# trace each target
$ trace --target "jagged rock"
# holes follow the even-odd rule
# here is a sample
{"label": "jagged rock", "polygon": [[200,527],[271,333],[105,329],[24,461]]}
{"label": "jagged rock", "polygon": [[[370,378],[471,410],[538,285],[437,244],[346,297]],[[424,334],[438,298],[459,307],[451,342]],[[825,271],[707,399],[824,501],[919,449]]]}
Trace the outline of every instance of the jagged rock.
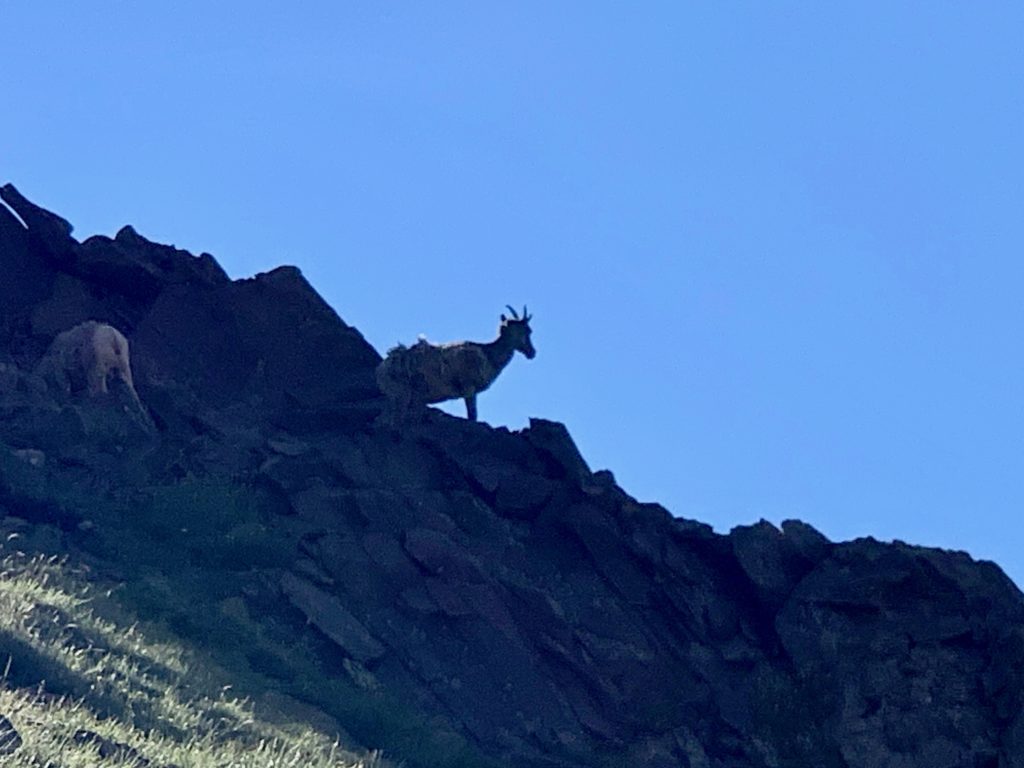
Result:
{"label": "jagged rock", "polygon": [[13,754],[22,746],[23,740],[11,721],[6,716],[0,715],[0,755],[9,755]]}
{"label": "jagged rock", "polygon": [[369,554],[358,536],[352,533],[341,534],[328,533],[318,537],[310,548],[314,551],[318,563],[337,585],[335,592],[346,601],[347,607],[353,610],[377,604],[389,604],[399,590],[416,580],[419,575],[409,562],[410,569],[402,573],[401,569],[386,570]]}
{"label": "jagged rock", "polygon": [[462,617],[472,615],[474,611],[470,604],[461,596],[459,587],[434,577],[429,577],[424,580],[424,585],[433,605],[449,617]]}
{"label": "jagged rock", "polygon": [[483,580],[481,564],[464,547],[459,545],[443,532],[425,528],[415,528],[405,533],[404,544],[405,551],[431,574],[450,580],[477,582]]}
{"label": "jagged rock", "polygon": [[358,620],[348,612],[340,602],[328,593],[290,573],[285,573],[281,581],[281,589],[290,602],[304,614],[309,622],[315,626],[338,645],[346,654],[360,662],[369,662],[380,658],[388,651],[378,640],[374,638]]}
{"label": "jagged rock", "polygon": [[73,227],[67,220],[28,201],[12,184],[9,183],[0,188],[0,198],[15,211],[28,228],[29,235],[39,243],[51,259],[62,261],[70,256],[77,244],[71,236]]}
{"label": "jagged rock", "polygon": [[[317,528],[324,530],[341,525],[363,527],[370,521],[372,514],[369,510],[369,504],[379,501],[368,494],[326,486],[322,482],[313,484],[308,488],[289,494],[289,503],[297,516]],[[261,473],[265,470],[265,465],[261,469]]]}
{"label": "jagged rock", "polygon": [[419,574],[416,567],[397,539],[386,533],[371,531],[363,536],[361,544],[368,556],[379,569],[388,576],[391,581],[399,584],[416,582]]}
{"label": "jagged rock", "polygon": [[752,526],[739,526],[733,529],[730,536],[736,558],[744,572],[751,581],[767,609],[773,613],[782,605],[792,589],[810,568],[810,564],[798,555],[792,541],[770,523],[762,521]]}
{"label": "jagged rock", "polygon": [[334,578],[321,567],[315,560],[307,558],[301,558],[294,563],[292,567],[295,573],[303,578],[323,587],[329,587],[335,584]]}
{"label": "jagged rock", "polygon": [[591,474],[590,470],[564,425],[544,419],[531,418],[529,428],[524,435],[528,441],[547,455],[560,470],[563,475],[573,481],[580,482],[589,478]]}
{"label": "jagged rock", "polygon": [[502,509],[510,517],[527,520],[534,519],[555,494],[557,486],[545,478],[524,476],[513,472],[501,479],[498,484],[495,496],[495,508]]}
{"label": "jagged rock", "polygon": [[0,205],[0,262],[4,269],[3,280],[0,280],[0,305],[3,309],[0,315],[0,345],[7,347],[10,343],[12,334],[16,328],[25,324],[28,313],[49,294],[56,274],[40,255],[33,252],[33,242],[28,230],[4,205]]}
{"label": "jagged rock", "polygon": [[90,282],[101,283],[129,298],[134,303],[151,302],[166,286],[177,284],[207,284],[212,285],[228,283],[230,279],[209,253],[197,256],[173,247],[154,243],[141,236],[129,225],[119,231],[113,240],[102,236],[94,236],[83,242],[75,260],[74,272]]}
{"label": "jagged rock", "polygon": [[812,565],[818,565],[831,551],[833,545],[826,537],[807,523],[797,520],[786,520],[781,523],[782,531],[790,545],[792,552]]}
{"label": "jagged rock", "polygon": [[438,456],[420,443],[409,440],[382,440],[377,436],[357,433],[340,440],[336,439],[323,449],[327,463],[339,477],[339,481],[348,487],[364,489],[388,489],[397,492],[423,492],[436,489],[442,484],[438,478],[444,470],[439,466]]}
{"label": "jagged rock", "polygon": [[[1007,586],[1002,574],[985,575],[964,555],[862,541],[836,546],[831,557],[801,583],[774,622],[782,643],[802,676],[812,682],[819,698],[845,702],[835,718],[836,740],[847,761],[862,765],[895,752],[906,755],[910,765],[971,765],[995,758],[996,746],[986,736],[986,696],[978,689],[979,679],[991,665],[989,651],[1012,625],[1024,619],[1020,605],[1008,604],[994,597]],[[972,592],[961,591],[969,580]],[[1014,674],[1019,686],[1020,664]]]}
{"label": "jagged rock", "polygon": [[[253,383],[271,406],[314,410],[331,406],[336,403],[378,397],[373,373],[381,358],[358,331],[345,324],[308,283],[296,267],[281,267],[258,277],[233,283],[229,298],[241,329],[243,343],[252,350],[257,360],[257,380]],[[303,328],[301,336],[282,332],[282,328]],[[274,401],[283,396],[287,401]]]}
{"label": "jagged rock", "polygon": [[57,335],[89,320],[96,320],[119,326],[124,325],[117,312],[111,310],[94,292],[87,283],[76,277],[60,271],[51,282],[51,287],[47,296],[33,307],[28,319],[29,328],[36,343],[44,347],[48,346]]}

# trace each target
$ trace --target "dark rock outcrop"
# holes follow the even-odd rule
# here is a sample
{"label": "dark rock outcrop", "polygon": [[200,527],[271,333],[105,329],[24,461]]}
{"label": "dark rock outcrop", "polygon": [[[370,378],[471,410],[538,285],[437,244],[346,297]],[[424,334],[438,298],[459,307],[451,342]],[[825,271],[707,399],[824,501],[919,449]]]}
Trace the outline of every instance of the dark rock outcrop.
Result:
{"label": "dark rock outcrop", "polygon": [[[97,575],[126,582],[125,598],[194,640],[236,673],[257,699],[272,694],[341,724],[367,746],[382,746],[414,765],[601,766],[624,765],[738,768],[776,766],[1024,767],[1024,601],[999,568],[959,553],[865,540],[835,544],[801,521],[741,526],[725,536],[628,496],[607,471],[591,471],[563,425],[538,418],[518,433],[433,412],[400,432],[375,426],[381,403],[372,378],[379,355],[329,308],[293,267],[234,282],[210,258],[151,243],[130,229],[78,244],[67,222],[31,204],[8,185],[0,194],[29,227],[0,207],[0,269],[14,277],[0,288],[0,526],[40,549],[57,549],[89,563]],[[112,322],[130,340],[137,388],[155,428],[142,427],[116,400],[62,399],[31,374],[33,364],[54,334],[87,318]]]}

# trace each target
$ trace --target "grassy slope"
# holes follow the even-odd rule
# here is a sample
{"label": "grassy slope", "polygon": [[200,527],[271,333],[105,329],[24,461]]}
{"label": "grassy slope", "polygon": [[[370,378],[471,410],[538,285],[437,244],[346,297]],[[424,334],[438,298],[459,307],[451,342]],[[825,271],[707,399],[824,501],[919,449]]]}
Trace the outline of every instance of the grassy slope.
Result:
{"label": "grassy slope", "polygon": [[354,755],[308,727],[272,725],[255,717],[250,706],[216,685],[182,646],[150,639],[136,626],[101,616],[97,603],[105,600],[62,560],[0,550],[0,713],[10,719],[25,743],[3,762],[6,767],[127,765],[176,766],[183,768],[302,766],[306,768],[378,768],[384,764],[377,755]]}

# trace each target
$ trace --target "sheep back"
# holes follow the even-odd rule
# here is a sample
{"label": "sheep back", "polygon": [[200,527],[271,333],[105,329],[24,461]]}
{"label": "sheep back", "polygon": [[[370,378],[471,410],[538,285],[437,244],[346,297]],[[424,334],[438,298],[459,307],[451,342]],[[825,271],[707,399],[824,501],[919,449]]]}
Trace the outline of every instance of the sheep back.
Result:
{"label": "sheep back", "polygon": [[487,388],[495,376],[493,367],[478,343],[460,342],[436,346],[422,340],[411,347],[399,346],[392,349],[377,370],[378,385],[384,394],[394,399],[407,399],[425,404],[473,395]]}
{"label": "sheep back", "polygon": [[113,374],[120,378],[135,395],[130,363],[129,345],[124,335],[113,326],[95,321],[87,321],[57,335],[37,367],[37,372],[68,394],[84,391],[91,396],[106,393],[108,377]]}

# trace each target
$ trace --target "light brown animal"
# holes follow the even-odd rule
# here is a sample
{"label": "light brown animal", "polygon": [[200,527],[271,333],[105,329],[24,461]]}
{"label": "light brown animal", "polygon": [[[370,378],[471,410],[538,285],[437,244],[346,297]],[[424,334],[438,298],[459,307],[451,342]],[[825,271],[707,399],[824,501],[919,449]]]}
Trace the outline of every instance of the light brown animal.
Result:
{"label": "light brown animal", "polygon": [[120,379],[126,386],[132,396],[138,401],[132,378],[128,341],[122,333],[111,325],[94,321],[87,321],[57,335],[37,367],[37,372],[69,394],[76,394],[84,391],[90,397],[107,394],[109,390],[108,383],[111,378]]}
{"label": "light brown animal", "polygon": [[488,343],[465,341],[437,345],[421,340],[411,347],[400,345],[391,350],[376,370],[378,386],[387,399],[393,420],[400,421],[406,417],[410,408],[460,398],[465,401],[468,420],[477,421],[476,396],[489,387],[518,351],[531,360],[536,353],[531,340],[530,316],[525,306],[521,318],[510,306],[511,318],[502,314],[498,339]]}

